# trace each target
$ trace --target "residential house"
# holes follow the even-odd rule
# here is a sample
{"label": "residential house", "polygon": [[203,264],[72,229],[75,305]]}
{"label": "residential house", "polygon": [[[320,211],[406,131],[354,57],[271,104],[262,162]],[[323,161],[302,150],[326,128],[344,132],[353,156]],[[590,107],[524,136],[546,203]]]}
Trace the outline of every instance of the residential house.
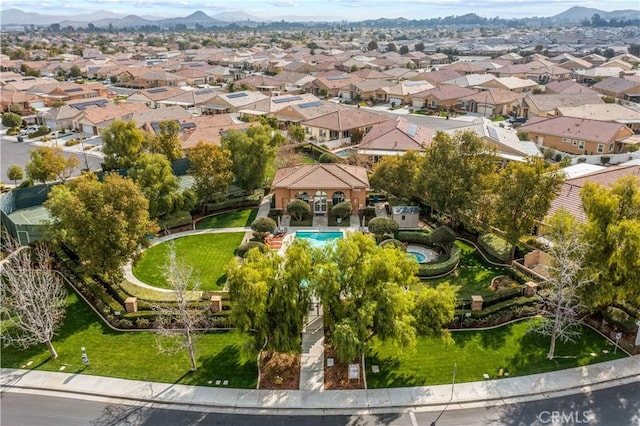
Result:
{"label": "residential house", "polygon": [[520,131],[527,132],[531,140],[541,147],[551,148],[561,152],[577,155],[611,154],[621,152],[627,147],[619,141],[633,135],[633,131],[624,124],[560,116],[531,122],[520,128]]}
{"label": "residential house", "polygon": [[285,91],[287,85],[282,81],[266,75],[253,75],[237,81],[234,83],[235,87],[240,88],[243,90],[250,90],[257,91],[269,96],[274,95],[278,95]]}
{"label": "residential house", "polygon": [[[357,108],[349,108],[335,111],[322,116],[306,120],[300,123],[305,130],[307,139],[311,140],[318,144],[327,144],[334,148],[342,145],[351,143],[351,133],[356,130],[362,132],[363,136],[367,134],[375,124],[388,120],[388,116],[384,114],[380,114]],[[330,141],[334,142],[331,144],[327,143]]]}
{"label": "residential house", "polygon": [[466,102],[468,106],[468,111],[474,113],[490,118],[509,115],[520,116],[521,100],[525,95],[502,89],[495,88],[484,91],[460,98],[460,102]]}
{"label": "residential house", "polygon": [[383,102],[390,103],[393,107],[393,105],[397,106],[411,104],[413,95],[435,87],[425,80],[418,80],[416,81],[403,81],[395,85],[387,87],[383,87],[375,93],[377,99],[382,98]]}
{"label": "residential house", "polygon": [[31,108],[44,106],[44,101],[39,95],[12,90],[3,90],[0,91],[0,112],[12,112],[17,113],[20,115],[31,115]]}
{"label": "residential house", "polygon": [[[58,130],[73,129],[75,126],[74,122],[82,115],[84,109],[75,107],[71,105],[64,105],[52,108],[38,114],[40,122],[51,129],[53,131]],[[105,105],[108,101],[104,100]]]}
{"label": "residential house", "polygon": [[557,115],[556,107],[578,107],[582,105],[597,104],[605,104],[597,93],[589,94],[575,93],[577,94],[528,94],[522,101],[522,116],[526,118],[533,116],[547,117]]}
{"label": "residential house", "polygon": [[462,98],[478,93],[478,91],[470,88],[453,85],[442,85],[417,93],[412,96],[412,105],[416,108],[425,108],[438,111],[440,110],[455,111],[467,111],[467,101],[461,101]]}
{"label": "residential house", "polygon": [[323,116],[339,110],[346,110],[351,108],[347,106],[328,101],[317,100],[317,101],[302,103],[298,103],[286,106],[275,114],[276,116],[286,129],[291,124],[298,124],[304,121]]}
{"label": "residential house", "polygon": [[351,92],[349,96],[351,99],[358,100],[384,102],[386,94],[383,90],[383,88],[387,88],[395,85],[395,83],[388,79],[365,79],[360,81],[356,82],[351,85]]}
{"label": "residential house", "polygon": [[636,134],[640,134],[640,112],[636,109],[629,108],[625,106],[617,104],[608,104],[601,102],[597,104],[580,104],[573,106],[557,106],[555,115],[562,116],[612,122],[623,124],[630,128]]}
{"label": "residential house", "polygon": [[493,80],[488,81],[483,84],[483,88],[497,88],[511,91],[516,93],[520,93],[529,92],[538,87],[538,83],[532,80],[528,79],[523,79],[515,77],[500,77]]}
{"label": "residential house", "polygon": [[306,85],[305,89],[317,96],[339,97],[342,93],[343,97],[351,92],[350,88],[353,83],[363,80],[362,78],[352,74],[333,74],[326,76],[316,76],[316,79]]}
{"label": "residential house", "polygon": [[568,69],[561,66],[552,65],[548,66],[537,67],[529,71],[525,74],[526,78],[537,82],[541,84],[546,84],[550,82],[567,80],[571,78],[573,71]]}
{"label": "residential house", "polygon": [[440,84],[443,85],[454,85],[462,87],[475,88],[479,88],[483,87],[489,81],[496,79],[496,77],[492,75],[488,74],[469,74],[454,79],[445,81]]}
{"label": "residential house", "polygon": [[174,87],[160,87],[158,88],[154,88],[136,91],[136,92],[127,97],[127,102],[132,103],[134,102],[143,103],[152,108],[159,108],[159,102],[184,94],[184,90]]}
{"label": "residential house", "polygon": [[207,84],[215,84],[216,78],[211,74],[207,72],[205,68],[191,67],[183,67],[183,68],[173,73],[176,76],[184,79],[187,85],[194,87],[198,87]]}
{"label": "residential house", "polygon": [[622,165],[618,166],[613,166],[576,177],[567,179],[563,185],[557,197],[552,201],[550,209],[546,216],[550,216],[560,209],[566,210],[571,214],[580,222],[585,222],[587,218],[582,202],[580,194],[583,187],[587,182],[598,184],[605,187],[611,187],[620,179],[627,176],[634,176],[640,180],[640,165]]}
{"label": "residential house", "polygon": [[251,91],[240,91],[238,92],[213,94],[211,99],[201,106],[203,114],[211,114],[236,113],[241,110],[246,108],[247,106],[268,98],[264,93]]}
{"label": "residential house", "polygon": [[373,165],[385,156],[394,156],[403,155],[408,151],[422,152],[431,145],[432,138],[435,134],[435,130],[412,123],[403,117],[397,117],[394,119],[388,120],[374,125],[359,144],[354,147],[357,155],[363,162]]}
{"label": "residential house", "polygon": [[575,79],[579,83],[591,85],[612,78],[618,78],[624,70],[618,67],[604,67],[601,66],[597,67],[584,70],[576,70],[572,72],[572,79]]}
{"label": "residential house", "polygon": [[[112,124],[114,120],[128,120],[134,112],[141,111],[150,109],[145,104],[137,103],[123,103],[112,104],[114,103],[107,103],[96,105],[75,105],[83,109],[81,114],[73,120],[73,127],[88,135],[98,135],[107,127]],[[94,101],[87,101],[88,104]]]}
{"label": "residential house", "polygon": [[325,215],[333,205],[343,201],[350,201],[354,212],[360,207],[366,204],[366,192],[369,188],[369,182],[366,168],[341,164],[308,164],[279,169],[277,170],[271,186],[274,192],[275,208],[283,211],[292,200],[301,199],[310,204],[311,210],[314,215]]}
{"label": "residential house", "polygon": [[228,114],[218,114],[213,116],[209,115],[198,117],[190,117],[181,121],[181,131],[179,136],[182,150],[187,152],[201,142],[205,144],[220,146],[222,138],[224,132],[231,130],[242,130],[250,127],[253,123],[240,122]]}
{"label": "residential house", "polygon": [[575,81],[571,80],[565,80],[561,81],[553,81],[546,84],[544,88],[544,93],[547,94],[597,94],[597,92]]}
{"label": "residential house", "polygon": [[592,86],[593,90],[604,95],[634,102],[640,102],[640,82],[617,77],[611,77],[613,78],[608,78],[597,83]]}
{"label": "residential house", "polygon": [[419,80],[423,80],[428,82],[435,86],[438,86],[443,84],[447,81],[456,79],[462,76],[462,74],[454,70],[448,69],[444,69],[440,70],[420,73],[411,79],[415,81]]}

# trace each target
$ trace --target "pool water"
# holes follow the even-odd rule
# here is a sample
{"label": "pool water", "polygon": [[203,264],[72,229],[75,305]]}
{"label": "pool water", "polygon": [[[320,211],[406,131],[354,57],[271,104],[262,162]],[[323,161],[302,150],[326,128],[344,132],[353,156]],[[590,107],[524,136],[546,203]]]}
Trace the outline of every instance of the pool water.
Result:
{"label": "pool water", "polygon": [[425,262],[426,258],[423,254],[415,252],[408,252],[408,254],[414,256],[416,259],[418,263],[423,263]]}
{"label": "pool water", "polygon": [[343,232],[325,232],[303,231],[296,231],[295,238],[298,239],[303,239],[308,241],[312,247],[322,247],[339,239],[343,238]]}

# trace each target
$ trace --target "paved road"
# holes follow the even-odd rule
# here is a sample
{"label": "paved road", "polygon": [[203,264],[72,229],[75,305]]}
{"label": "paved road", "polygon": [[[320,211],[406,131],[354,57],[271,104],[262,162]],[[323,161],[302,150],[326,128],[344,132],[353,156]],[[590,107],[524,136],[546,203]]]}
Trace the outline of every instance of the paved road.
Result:
{"label": "paved road", "polygon": [[202,412],[195,406],[190,411],[161,408],[147,404],[135,405],[123,405],[114,403],[8,392],[2,393],[0,422],[3,426],[86,425],[106,426],[117,425],[231,425],[265,426],[285,425],[328,426],[340,425],[351,426],[385,425],[392,426],[448,426],[503,425],[507,426],[546,425],[585,425],[628,426],[640,424],[640,382],[596,391],[590,394],[581,394],[502,406],[461,409],[453,404],[442,411],[397,413],[374,415],[311,416],[267,415],[254,415]]}
{"label": "paved road", "polygon": [[[15,142],[15,137],[7,137],[3,134],[0,134],[0,181],[9,184],[14,184],[7,177],[7,170],[10,165],[17,164],[24,167],[29,160],[29,151],[37,147],[28,142]],[[99,170],[103,159],[99,156],[89,153],[86,156],[90,170]],[[74,174],[75,177],[80,174],[80,169],[85,167],[85,160],[84,155],[80,155],[66,151],[63,153],[67,158],[72,155],[77,157],[80,161],[80,165]]]}

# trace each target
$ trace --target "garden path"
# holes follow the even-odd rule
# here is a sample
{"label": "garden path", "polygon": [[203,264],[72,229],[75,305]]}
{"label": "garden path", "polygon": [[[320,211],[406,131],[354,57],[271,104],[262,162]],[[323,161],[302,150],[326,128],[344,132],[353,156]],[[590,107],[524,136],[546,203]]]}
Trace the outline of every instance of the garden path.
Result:
{"label": "garden path", "polygon": [[301,359],[300,380],[299,389],[320,391],[324,390],[324,341],[323,308],[319,303],[312,303],[311,308],[307,315],[307,320],[302,335],[302,348]]}

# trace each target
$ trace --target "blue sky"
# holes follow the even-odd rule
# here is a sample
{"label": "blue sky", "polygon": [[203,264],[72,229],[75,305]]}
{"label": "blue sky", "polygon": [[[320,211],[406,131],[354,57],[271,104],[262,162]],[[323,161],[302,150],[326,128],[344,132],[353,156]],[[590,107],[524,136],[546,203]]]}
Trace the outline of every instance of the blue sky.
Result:
{"label": "blue sky", "polygon": [[35,2],[20,0],[1,0],[1,9],[17,8],[29,12],[54,15],[70,15],[102,10],[125,14],[135,14],[141,16],[171,17],[185,16],[199,9],[210,15],[221,12],[242,11],[252,15],[268,18],[283,16],[322,16],[341,17],[348,20],[376,19],[381,17],[419,19],[463,14],[472,12],[485,17],[499,16],[505,18],[529,16],[552,16],[574,6],[592,7],[608,11],[622,9],[638,9],[638,0],[596,1],[556,0],[484,0],[477,2],[466,0],[270,0],[263,1],[243,0],[218,1],[210,0],[49,0]]}

